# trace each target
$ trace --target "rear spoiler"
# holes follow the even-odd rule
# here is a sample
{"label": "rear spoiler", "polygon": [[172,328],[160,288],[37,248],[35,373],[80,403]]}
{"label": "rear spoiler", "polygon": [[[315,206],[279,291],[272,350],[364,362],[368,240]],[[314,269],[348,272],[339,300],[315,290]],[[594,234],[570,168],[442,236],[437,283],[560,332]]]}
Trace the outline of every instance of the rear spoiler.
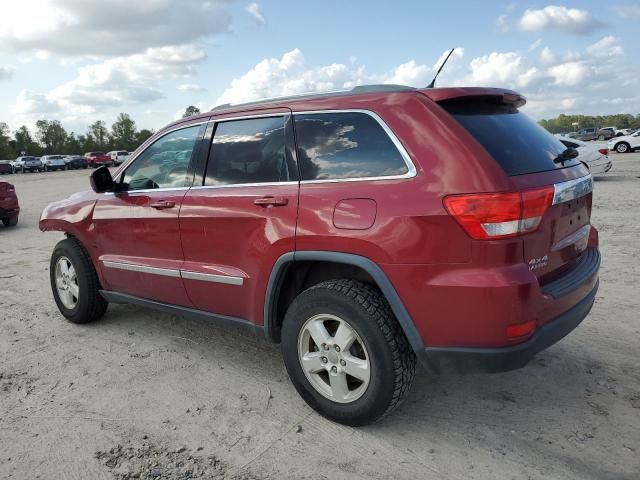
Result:
{"label": "rear spoiler", "polygon": [[444,88],[422,89],[418,91],[435,102],[439,102],[462,99],[473,100],[485,100],[489,102],[507,104],[512,105],[517,108],[521,107],[526,104],[526,99],[521,93],[506,89],[478,87],[456,87],[452,88]]}

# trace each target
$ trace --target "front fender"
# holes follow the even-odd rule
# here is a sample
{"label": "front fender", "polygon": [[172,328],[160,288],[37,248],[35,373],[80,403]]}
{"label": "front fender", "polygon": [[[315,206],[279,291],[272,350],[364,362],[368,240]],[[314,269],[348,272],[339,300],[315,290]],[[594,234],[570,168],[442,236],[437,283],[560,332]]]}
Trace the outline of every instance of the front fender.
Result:
{"label": "front fender", "polygon": [[39,223],[39,227],[41,231],[62,231],[78,237],[81,241],[86,240],[87,231],[91,228],[92,220],[92,215],[97,199],[97,195],[93,192],[83,192],[75,194],[64,200],[53,202],[46,206],[41,215]]}

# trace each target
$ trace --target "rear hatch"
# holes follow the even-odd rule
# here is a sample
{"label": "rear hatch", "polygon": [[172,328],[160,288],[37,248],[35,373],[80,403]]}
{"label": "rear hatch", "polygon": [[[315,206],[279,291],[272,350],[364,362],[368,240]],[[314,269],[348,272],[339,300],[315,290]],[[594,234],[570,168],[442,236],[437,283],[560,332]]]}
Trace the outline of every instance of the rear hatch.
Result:
{"label": "rear hatch", "polygon": [[488,152],[510,178],[515,191],[521,195],[521,227],[516,233],[505,235],[500,230],[496,238],[521,236],[523,244],[524,260],[541,284],[555,278],[574,264],[587,247],[589,235],[593,183],[587,168],[576,158],[568,158],[568,147],[516,108],[524,103],[523,97],[511,94],[447,99],[438,103]]}

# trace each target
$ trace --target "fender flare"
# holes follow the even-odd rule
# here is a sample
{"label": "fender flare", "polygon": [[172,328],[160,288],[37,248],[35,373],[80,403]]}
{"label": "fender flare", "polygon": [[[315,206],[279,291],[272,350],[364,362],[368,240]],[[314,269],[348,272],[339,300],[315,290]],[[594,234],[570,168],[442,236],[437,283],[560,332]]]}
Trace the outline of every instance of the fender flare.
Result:
{"label": "fender flare", "polygon": [[263,326],[266,337],[275,342],[276,300],[279,295],[283,279],[289,267],[297,261],[322,261],[352,265],[360,268],[368,273],[375,281],[388,302],[414,352],[418,353],[424,351],[424,343],[409,314],[391,282],[381,268],[373,261],[365,257],[353,254],[329,251],[297,251],[286,253],[279,257],[273,267],[267,285],[264,306],[264,321]]}

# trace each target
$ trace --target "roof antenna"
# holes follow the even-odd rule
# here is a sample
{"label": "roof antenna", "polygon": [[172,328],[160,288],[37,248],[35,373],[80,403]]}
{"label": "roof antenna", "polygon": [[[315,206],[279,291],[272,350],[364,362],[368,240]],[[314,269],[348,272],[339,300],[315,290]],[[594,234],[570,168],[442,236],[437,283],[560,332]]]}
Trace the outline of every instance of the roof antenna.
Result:
{"label": "roof antenna", "polygon": [[455,49],[456,48],[452,48],[447,56],[439,68],[430,84],[425,88],[434,88],[436,79],[443,68],[445,64],[446,64],[450,57],[453,53]]}

